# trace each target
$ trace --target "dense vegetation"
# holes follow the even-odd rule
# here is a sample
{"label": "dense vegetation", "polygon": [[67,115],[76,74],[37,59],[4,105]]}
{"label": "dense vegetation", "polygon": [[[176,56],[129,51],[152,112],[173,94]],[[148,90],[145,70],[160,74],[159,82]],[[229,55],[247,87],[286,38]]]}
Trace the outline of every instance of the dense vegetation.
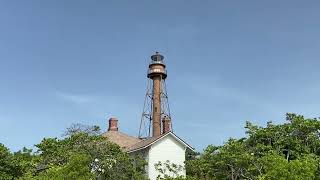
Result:
{"label": "dense vegetation", "polygon": [[267,123],[266,127],[258,127],[249,122],[246,123],[247,137],[240,139],[230,139],[222,146],[208,146],[200,156],[200,157],[187,161],[187,171],[190,176],[199,179],[229,179],[233,180],[244,179],[253,179],[296,180],[320,179],[320,171],[319,167],[320,159],[320,141],[319,137],[320,129],[320,123],[319,119],[306,119],[302,116],[288,113],[286,117],[287,123],[279,125],[275,125],[270,122]]}
{"label": "dense vegetation", "polygon": [[120,147],[112,143],[108,142],[105,138],[100,135],[98,127],[87,127],[79,125],[76,125],[68,129],[65,138],[60,140],[56,138],[46,138],[36,145],[37,149],[35,153],[28,149],[24,149],[16,153],[10,153],[7,148],[0,144],[0,179],[17,179],[30,180],[28,179],[45,180],[54,179],[61,180],[65,180],[112,179],[142,179],[144,171],[143,167],[145,162],[141,159],[137,158],[133,160],[125,153],[121,151]]}
{"label": "dense vegetation", "polygon": [[[257,179],[262,180],[297,180],[320,179],[320,123],[319,119],[307,119],[302,116],[288,113],[286,117],[287,123],[276,125],[270,122],[264,127],[260,127],[247,122],[245,127],[246,129],[247,137],[239,139],[229,139],[223,146],[216,146],[210,145],[201,153],[188,152],[186,158],[187,179],[192,180],[231,179],[229,180],[249,179],[253,180]],[[138,158],[132,159],[116,145],[107,141],[101,136],[97,127],[74,126],[69,128],[64,139],[50,138],[44,139],[38,144],[36,152],[25,148],[19,152],[12,153],[2,144],[0,144],[0,179],[120,179],[144,179],[143,175],[145,162]],[[165,162],[162,164],[157,164],[156,168],[165,175],[168,173],[175,173],[182,168]],[[161,179],[173,179],[168,176]],[[184,179],[182,176],[175,179]]]}

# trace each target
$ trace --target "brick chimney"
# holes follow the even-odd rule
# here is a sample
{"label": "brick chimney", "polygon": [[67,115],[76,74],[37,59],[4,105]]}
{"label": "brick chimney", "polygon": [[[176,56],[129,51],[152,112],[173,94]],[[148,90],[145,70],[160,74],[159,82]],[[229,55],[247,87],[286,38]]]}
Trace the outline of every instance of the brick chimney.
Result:
{"label": "brick chimney", "polygon": [[162,121],[162,125],[163,129],[162,133],[164,134],[170,132],[171,130],[171,119],[167,116],[165,116]]}
{"label": "brick chimney", "polygon": [[118,119],[113,117],[109,119],[109,126],[108,131],[118,131]]}

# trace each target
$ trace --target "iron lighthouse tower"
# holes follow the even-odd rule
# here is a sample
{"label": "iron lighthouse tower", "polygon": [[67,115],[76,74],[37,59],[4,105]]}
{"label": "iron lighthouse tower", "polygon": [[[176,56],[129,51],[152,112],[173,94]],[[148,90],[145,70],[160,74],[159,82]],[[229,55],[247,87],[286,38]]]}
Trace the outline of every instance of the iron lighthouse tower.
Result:
{"label": "iron lighthouse tower", "polygon": [[[148,71],[147,76],[149,80],[147,87],[147,92],[145,98],[144,107],[141,119],[139,131],[139,138],[147,138],[151,136],[155,137],[172,130],[170,110],[169,106],[165,80],[166,80],[167,76],[166,66],[164,62],[164,56],[163,56],[157,52],[151,56],[151,61],[148,67]],[[152,135],[150,134],[152,130]]]}

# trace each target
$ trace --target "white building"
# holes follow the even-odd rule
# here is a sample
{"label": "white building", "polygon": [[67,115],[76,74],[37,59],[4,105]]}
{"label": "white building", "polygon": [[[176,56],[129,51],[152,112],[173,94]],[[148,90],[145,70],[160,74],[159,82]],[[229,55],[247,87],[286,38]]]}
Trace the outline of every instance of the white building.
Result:
{"label": "white building", "polygon": [[[172,132],[170,131],[159,136],[150,138],[143,140],[127,135],[118,131],[118,120],[112,117],[109,121],[109,127],[107,132],[102,135],[107,137],[109,141],[116,143],[132,156],[139,155],[144,158],[147,163],[146,172],[150,180],[156,180],[159,174],[155,167],[158,162],[164,163],[168,161],[173,164],[183,167],[183,169],[179,172],[179,176],[186,176],[185,168],[184,170],[185,154],[187,149],[193,150],[193,148]],[[176,176],[173,174],[169,174],[167,175]]]}

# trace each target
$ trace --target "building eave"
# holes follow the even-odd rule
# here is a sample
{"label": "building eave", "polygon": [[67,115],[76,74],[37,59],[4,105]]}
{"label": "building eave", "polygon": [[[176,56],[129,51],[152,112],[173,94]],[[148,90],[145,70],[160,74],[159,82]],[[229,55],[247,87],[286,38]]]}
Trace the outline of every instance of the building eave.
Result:
{"label": "building eave", "polygon": [[131,153],[142,150],[156,143],[162,139],[168,136],[169,135],[170,135],[176,139],[176,140],[182,144],[187,148],[193,151],[195,151],[194,148],[187,143],[179,137],[172,132],[169,132],[163,135],[159,136],[160,137],[143,146],[135,149],[129,150],[128,149],[127,153]]}

